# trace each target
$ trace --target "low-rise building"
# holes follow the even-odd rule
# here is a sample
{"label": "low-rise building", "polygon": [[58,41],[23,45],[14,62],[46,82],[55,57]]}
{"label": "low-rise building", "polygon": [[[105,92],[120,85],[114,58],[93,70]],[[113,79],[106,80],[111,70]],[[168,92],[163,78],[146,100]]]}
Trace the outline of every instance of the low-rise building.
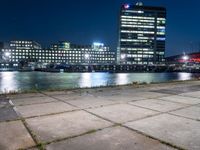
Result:
{"label": "low-rise building", "polygon": [[11,41],[10,44],[9,48],[2,48],[1,51],[1,67],[11,67],[9,66],[17,67],[20,65],[22,65],[30,63],[51,64],[49,63],[59,64],[76,65],[109,64],[114,64],[115,62],[115,52],[110,51],[109,47],[104,46],[104,44],[100,43],[94,43],[91,45],[81,45],[73,44],[64,41],[57,44],[53,44],[50,48],[42,48],[41,45],[36,42],[32,41]]}

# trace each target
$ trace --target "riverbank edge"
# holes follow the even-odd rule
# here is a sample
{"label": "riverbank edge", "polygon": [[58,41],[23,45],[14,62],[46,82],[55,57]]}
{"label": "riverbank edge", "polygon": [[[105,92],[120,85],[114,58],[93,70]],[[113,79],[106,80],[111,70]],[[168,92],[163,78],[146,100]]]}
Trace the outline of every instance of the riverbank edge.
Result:
{"label": "riverbank edge", "polygon": [[143,88],[152,86],[162,84],[169,84],[184,83],[191,82],[200,81],[199,77],[198,79],[184,80],[175,80],[164,82],[153,82],[149,83],[143,82],[144,83],[134,82],[129,84],[121,85],[116,85],[100,86],[93,87],[75,88],[57,88],[43,90],[39,90],[34,88],[34,89],[19,91],[11,91],[0,93],[0,95],[8,96],[10,95],[27,94],[35,93],[48,92],[63,92],[78,91],[89,92],[89,90],[97,90],[105,89],[121,87],[119,88],[128,87],[132,86],[132,88]]}

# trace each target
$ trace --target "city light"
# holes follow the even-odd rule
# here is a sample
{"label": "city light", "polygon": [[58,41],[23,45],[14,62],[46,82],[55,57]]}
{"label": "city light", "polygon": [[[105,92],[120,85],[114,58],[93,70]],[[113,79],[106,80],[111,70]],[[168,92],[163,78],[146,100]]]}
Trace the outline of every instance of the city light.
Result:
{"label": "city light", "polygon": [[129,4],[125,4],[124,7],[125,9],[129,9],[130,7],[130,5]]}
{"label": "city light", "polygon": [[163,37],[164,38],[158,37],[157,40],[160,41],[165,41],[167,39]]}
{"label": "city light", "polygon": [[188,59],[189,61],[189,57],[185,55],[184,57],[183,55],[183,60],[187,61]]}
{"label": "city light", "polygon": [[89,59],[90,57],[90,55],[89,54],[85,54],[85,59]]}
{"label": "city light", "polygon": [[12,54],[9,52],[5,52],[4,56],[5,54],[5,57],[8,57]]}
{"label": "city light", "polygon": [[136,6],[143,6],[143,3],[142,2],[138,2],[137,1]]}
{"label": "city light", "polygon": [[104,44],[103,43],[95,42],[94,41],[93,45],[96,46],[100,47],[101,45],[103,48]]}
{"label": "city light", "polygon": [[101,51],[105,51],[103,50],[104,44],[105,43],[94,42],[93,45],[94,50],[95,50],[98,51],[96,50]]}
{"label": "city light", "polygon": [[[117,58],[117,62],[124,64],[133,64],[137,65],[146,64],[153,64],[159,62],[157,63],[162,64],[164,63],[165,51],[165,45],[166,37],[165,39],[166,29],[166,23],[162,23],[161,21],[166,20],[166,9],[162,7],[158,7],[159,11],[155,8],[149,8],[146,11],[147,7],[142,7],[144,3],[140,2],[139,1],[136,5],[128,4],[123,4],[121,9],[120,11],[120,15],[119,22],[120,20],[119,29],[119,38],[118,47],[119,45],[118,54],[122,53]],[[158,58],[156,55],[155,56],[153,51],[157,51],[157,47],[152,47],[152,43],[154,43],[159,46]]]}
{"label": "city light", "polygon": [[121,56],[121,59],[125,59],[126,57],[125,53],[124,55],[123,53]]}

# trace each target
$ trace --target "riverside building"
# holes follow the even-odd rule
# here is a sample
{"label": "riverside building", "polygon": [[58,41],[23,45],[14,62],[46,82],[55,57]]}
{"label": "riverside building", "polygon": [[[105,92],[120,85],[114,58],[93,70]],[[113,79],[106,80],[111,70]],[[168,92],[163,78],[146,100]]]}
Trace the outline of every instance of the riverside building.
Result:
{"label": "riverside building", "polygon": [[9,47],[5,47],[1,49],[0,58],[1,56],[1,68],[16,67],[17,67],[21,64],[36,63],[43,64],[45,65],[53,63],[54,64],[61,64],[61,63],[69,65],[87,65],[114,64],[116,59],[115,58],[115,52],[110,51],[109,47],[104,46],[104,44],[100,43],[94,43],[91,45],[78,45],[69,43],[64,41],[57,44],[52,44],[50,48],[42,48],[41,45],[36,42],[32,41],[11,41],[9,45]]}
{"label": "riverside building", "polygon": [[125,4],[121,6],[120,17],[119,37],[119,41],[117,53],[117,60],[118,64],[137,65],[149,65],[162,64],[165,60],[164,61],[165,51],[165,42],[166,36],[165,38],[166,22],[166,9],[162,7],[145,6],[140,2],[135,5]]}

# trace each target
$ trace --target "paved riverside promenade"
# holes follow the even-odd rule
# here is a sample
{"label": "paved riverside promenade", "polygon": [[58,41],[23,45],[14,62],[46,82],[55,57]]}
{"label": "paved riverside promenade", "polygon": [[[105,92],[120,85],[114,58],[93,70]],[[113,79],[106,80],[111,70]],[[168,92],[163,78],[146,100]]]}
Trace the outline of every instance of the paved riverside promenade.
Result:
{"label": "paved riverside promenade", "polygon": [[187,81],[185,82],[179,82],[145,85],[134,85],[109,88],[84,89],[78,90],[51,92],[41,92],[35,93],[0,96],[0,150],[9,150],[22,149],[35,150],[39,149],[56,150],[170,150],[177,149],[200,150],[200,81]]}

